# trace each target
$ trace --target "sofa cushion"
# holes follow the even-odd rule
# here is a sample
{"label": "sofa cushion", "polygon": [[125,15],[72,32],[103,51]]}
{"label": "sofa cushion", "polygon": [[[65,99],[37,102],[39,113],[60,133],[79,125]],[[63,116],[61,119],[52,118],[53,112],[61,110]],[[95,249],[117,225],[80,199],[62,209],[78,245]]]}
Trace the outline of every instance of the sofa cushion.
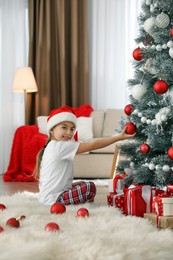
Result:
{"label": "sofa cushion", "polygon": [[91,117],[81,117],[77,118],[77,123],[78,139],[80,141],[84,141],[91,140],[93,137],[93,118]]}
{"label": "sofa cushion", "polygon": [[117,130],[120,126],[119,124],[121,117],[125,115],[124,110],[122,109],[107,109],[105,113],[105,118],[103,128],[103,137],[105,137],[112,136],[112,135],[117,133],[116,128]]}
{"label": "sofa cushion", "polygon": [[40,133],[48,135],[47,134],[47,120],[48,116],[38,116],[37,118],[37,122],[38,128]]}
{"label": "sofa cushion", "polygon": [[93,111],[90,116],[91,117],[93,118],[93,136],[94,138],[101,137],[102,137],[103,129],[104,117],[105,113],[104,110],[96,110],[98,111]]}

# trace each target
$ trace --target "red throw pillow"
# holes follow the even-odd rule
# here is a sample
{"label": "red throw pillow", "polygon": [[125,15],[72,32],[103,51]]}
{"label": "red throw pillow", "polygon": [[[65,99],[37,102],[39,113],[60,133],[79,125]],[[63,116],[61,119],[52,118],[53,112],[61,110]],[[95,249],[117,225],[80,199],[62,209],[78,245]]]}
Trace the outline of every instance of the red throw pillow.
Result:
{"label": "red throw pillow", "polygon": [[76,117],[81,117],[81,116],[85,117],[89,117],[92,111],[94,111],[94,110],[91,106],[90,104],[85,104],[83,105],[82,105],[78,107],[74,108],[76,115]]}

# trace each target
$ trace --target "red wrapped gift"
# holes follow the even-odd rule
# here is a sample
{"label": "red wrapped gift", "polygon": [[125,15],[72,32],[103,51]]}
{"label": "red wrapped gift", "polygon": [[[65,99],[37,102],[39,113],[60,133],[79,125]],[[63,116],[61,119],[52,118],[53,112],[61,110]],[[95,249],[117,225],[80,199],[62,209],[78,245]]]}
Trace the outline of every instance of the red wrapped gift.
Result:
{"label": "red wrapped gift", "polygon": [[108,196],[107,194],[107,201],[109,206],[113,206],[118,208],[122,210],[123,210],[124,204],[124,194],[117,194],[113,192],[110,192]]}
{"label": "red wrapped gift", "polygon": [[136,186],[133,185],[128,188],[125,188],[124,191],[124,212],[126,215],[130,215],[134,216],[143,217],[144,213],[149,213],[153,211],[152,205],[153,197],[154,196],[156,191],[155,187],[152,187],[148,185],[144,185]]}
{"label": "red wrapped gift", "polygon": [[173,196],[173,185],[170,184],[166,186],[166,193],[169,195]]}
{"label": "red wrapped gift", "polygon": [[119,194],[117,193],[122,193],[125,185],[124,186],[123,179],[128,175],[124,173],[125,174],[121,174],[115,175],[115,177],[113,179],[113,192]]}

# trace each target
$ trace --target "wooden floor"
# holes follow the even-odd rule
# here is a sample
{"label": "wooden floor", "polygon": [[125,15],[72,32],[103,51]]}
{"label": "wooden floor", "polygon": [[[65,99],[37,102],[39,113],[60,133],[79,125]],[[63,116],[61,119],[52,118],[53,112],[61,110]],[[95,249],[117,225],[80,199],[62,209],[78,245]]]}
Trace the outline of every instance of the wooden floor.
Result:
{"label": "wooden floor", "polygon": [[[39,192],[38,191],[38,183],[36,182],[5,182],[3,181],[3,177],[4,176],[0,175],[0,196],[3,195],[11,195],[17,192],[27,191],[35,193]],[[108,190],[108,186],[96,186],[97,190],[97,193],[95,198],[95,202],[100,204],[101,205],[107,205],[107,198]]]}

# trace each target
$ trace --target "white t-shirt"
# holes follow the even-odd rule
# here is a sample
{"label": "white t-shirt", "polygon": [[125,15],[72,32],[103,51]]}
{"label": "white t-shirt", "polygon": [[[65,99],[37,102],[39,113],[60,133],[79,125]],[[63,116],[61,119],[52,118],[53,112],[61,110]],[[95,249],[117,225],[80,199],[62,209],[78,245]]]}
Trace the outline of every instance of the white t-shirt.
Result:
{"label": "white t-shirt", "polygon": [[79,146],[79,142],[69,141],[57,141],[52,140],[48,144],[44,151],[41,163],[39,183],[39,189],[38,198],[40,202],[47,205],[51,205],[55,203],[60,194],[72,187],[73,175],[73,160]]}

